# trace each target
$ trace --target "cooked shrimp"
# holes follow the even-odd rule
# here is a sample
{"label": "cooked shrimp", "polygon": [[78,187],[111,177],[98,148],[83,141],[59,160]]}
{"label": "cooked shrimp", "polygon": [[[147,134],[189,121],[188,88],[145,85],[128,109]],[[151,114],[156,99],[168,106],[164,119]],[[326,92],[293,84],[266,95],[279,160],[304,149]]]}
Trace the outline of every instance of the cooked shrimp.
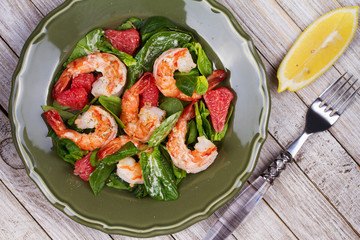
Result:
{"label": "cooked shrimp", "polygon": [[101,148],[97,154],[98,159],[101,160],[108,155],[111,155],[115,153],[124,145],[128,142],[130,141],[138,148],[142,150],[142,149],[146,148],[146,145],[126,135],[120,135],[120,136],[112,140],[107,144]]}
{"label": "cooked shrimp", "polygon": [[127,157],[119,161],[117,165],[117,170],[116,174],[122,179],[130,184],[131,188],[135,184],[143,184],[144,182],[140,163],[135,161],[135,159],[131,157]]}
{"label": "cooked shrimp", "polygon": [[137,140],[143,142],[147,142],[151,135],[164,119],[167,112],[157,107],[146,105],[139,110],[140,99],[139,97],[142,92],[150,85],[151,77],[152,77],[151,73],[145,73],[144,76],[129,89],[125,91],[122,101],[122,111],[120,117],[125,126],[124,130],[128,135]]}
{"label": "cooked shrimp", "polygon": [[[196,67],[196,65],[193,61],[190,53],[187,48],[174,48],[166,51],[157,58],[154,64],[153,73],[155,79],[155,83],[163,95],[180,99],[186,101],[193,101],[202,97],[194,91],[193,95],[190,97],[186,95],[179,90],[176,85],[176,81],[173,76],[175,71],[178,70],[181,72],[188,72],[192,69]],[[215,70],[207,79],[209,83],[208,91],[217,86],[225,77],[225,70]]]}
{"label": "cooked shrimp", "polygon": [[185,138],[187,130],[187,121],[194,117],[193,104],[192,103],[184,109],[184,110],[174,128],[169,135],[169,139],[167,143],[167,149],[175,166],[179,167],[179,168],[184,170],[188,173],[196,173],[204,170],[210,166],[214,161],[218,153],[215,145],[204,136],[198,137],[198,144],[197,142],[194,147],[196,149],[192,151],[188,149],[185,143]]}
{"label": "cooked shrimp", "polygon": [[126,81],[126,77],[127,71],[125,65],[115,56],[111,54],[105,53],[93,53],[81,58],[79,58],[69,63],[57,82],[54,87],[53,94],[55,100],[61,93],[67,89],[73,76],[76,76],[80,74],[94,72],[94,71],[101,72],[102,76],[95,81],[92,85],[91,93],[96,97],[103,96],[101,95],[109,96],[114,95],[119,97],[121,93]]}
{"label": "cooked shrimp", "polygon": [[116,122],[114,118],[106,111],[102,107],[91,105],[89,110],[79,116],[75,121],[75,123],[79,129],[95,128],[94,132],[88,134],[80,133],[74,130],[67,128],[60,116],[56,110],[49,110],[44,113],[46,120],[58,136],[60,138],[67,138],[73,141],[83,150],[93,151],[94,149],[99,148],[105,145],[110,141],[115,138],[117,133],[118,127]]}

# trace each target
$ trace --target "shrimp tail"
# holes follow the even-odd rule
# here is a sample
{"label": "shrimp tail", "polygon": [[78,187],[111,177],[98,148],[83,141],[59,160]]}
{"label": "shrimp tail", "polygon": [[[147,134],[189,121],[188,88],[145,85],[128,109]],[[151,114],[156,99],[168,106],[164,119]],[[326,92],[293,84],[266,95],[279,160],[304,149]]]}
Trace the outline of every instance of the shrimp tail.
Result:
{"label": "shrimp tail", "polygon": [[121,147],[130,141],[133,142],[136,147],[142,150],[146,148],[146,145],[125,135],[122,135],[117,138],[114,139],[104,146],[98,151],[97,156],[99,161],[105,158],[106,156],[111,155],[115,153],[121,149]]}
{"label": "shrimp tail", "polygon": [[43,113],[43,114],[46,120],[46,121],[55,132],[59,136],[62,131],[66,130],[66,127],[61,117],[57,111],[55,110],[49,110]]}
{"label": "shrimp tail", "polygon": [[148,72],[146,72],[134,85],[131,89],[131,91],[137,92],[138,94],[142,94],[150,85],[153,78],[152,73]]}
{"label": "shrimp tail", "polygon": [[193,105],[198,101],[194,101],[190,103],[183,111],[181,115],[181,118],[187,121],[188,121],[193,118],[195,117],[195,111]]}
{"label": "shrimp tail", "polygon": [[215,70],[210,76],[209,75],[207,79],[208,81],[208,91],[212,90],[214,88],[224,80],[226,76],[226,72],[223,70]]}
{"label": "shrimp tail", "polygon": [[53,91],[53,99],[55,99],[56,100],[63,91],[69,87],[70,81],[72,77],[67,71],[64,71],[61,75],[59,79],[55,85]]}

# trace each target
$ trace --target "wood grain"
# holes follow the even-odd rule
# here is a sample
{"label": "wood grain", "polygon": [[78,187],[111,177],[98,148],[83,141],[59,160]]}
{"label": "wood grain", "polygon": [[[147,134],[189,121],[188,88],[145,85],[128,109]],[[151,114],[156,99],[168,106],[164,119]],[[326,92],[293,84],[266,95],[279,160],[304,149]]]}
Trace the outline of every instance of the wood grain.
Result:
{"label": "wood grain", "polygon": [[[313,136],[306,144],[294,163],[287,169],[271,189],[266,197],[249,217],[234,233],[231,239],[360,239],[360,185],[358,180],[360,176],[360,104],[352,104],[331,131]],[[229,0],[218,0],[232,11],[244,29],[253,39],[268,71],[270,89],[272,96],[272,108],[269,129],[270,135],[262,150],[257,168],[250,180],[254,179],[277,154],[301,133],[307,108],[318,94],[342,72],[348,70],[356,75],[360,74],[359,63],[360,42],[359,29],[349,48],[333,67],[311,85],[296,93],[285,92],[280,94],[276,92],[277,87],[276,70],[284,56],[301,32],[313,21],[321,15],[333,9],[343,6],[359,5],[360,1],[334,0],[330,1],[262,0],[251,1]],[[21,230],[12,237],[16,239],[99,239],[136,239],[117,235],[108,235],[96,230],[85,227],[73,221],[52,206],[26,174],[24,167],[17,154],[11,139],[8,119],[0,113],[0,209],[10,209],[5,215],[6,224],[0,228],[0,239],[8,239],[14,229]],[[64,1],[62,0],[49,1],[41,0],[2,0],[0,7],[0,105],[7,110],[10,91],[11,77],[23,44],[42,17]],[[158,237],[153,239],[201,239],[216,220],[216,215],[212,215],[209,219],[200,222],[178,233],[171,235]],[[15,212],[18,219],[12,218],[11,212]],[[221,214],[222,209],[215,214]]]}
{"label": "wood grain", "polygon": [[1,38],[0,40],[0,77],[0,104],[3,108],[8,109],[8,105],[11,87],[11,77],[16,66],[18,58],[6,44]]}
{"label": "wood grain", "polygon": [[[16,198],[15,199],[0,180],[0,193],[1,199],[0,203],[1,215],[0,239],[31,239],[35,240],[40,239],[50,239],[44,230],[39,226],[19,203]],[[13,216],[16,212],[16,217]]]}
{"label": "wood grain", "polygon": [[[320,89],[324,89],[335,77],[339,75],[336,69],[332,68],[310,86],[301,90],[296,94],[289,92],[284,92],[279,95],[276,91],[277,87],[276,70],[279,63],[278,59],[275,55],[281,53],[284,55],[290,46],[286,47],[279,44],[271,44],[274,42],[290,42],[295,40],[301,30],[294,23],[279,5],[274,7],[274,2],[269,0],[259,1],[255,6],[259,9],[250,9],[238,1],[235,10],[238,15],[243,26],[249,27],[248,31],[255,41],[258,48],[266,59],[263,60],[268,62],[267,69],[270,80],[270,88],[272,96],[272,113],[270,119],[269,130],[274,137],[284,146],[289,145],[302,132],[307,106],[303,104],[303,100],[306,96],[308,106],[312,102],[321,91],[309,93],[307,89],[311,88],[318,83],[322,83],[323,86],[316,86]],[[305,157],[300,166],[302,171],[311,169],[306,167],[311,163],[312,182],[328,186],[330,187],[326,189],[317,185],[318,188],[323,190],[323,194],[327,196],[332,203],[338,202],[337,196],[342,196],[342,189],[332,185],[336,182],[338,186],[348,186],[351,192],[355,193],[345,197],[343,204],[349,207],[342,209],[338,209],[342,215],[352,222],[352,226],[359,232],[359,225],[355,219],[360,219],[360,212],[356,210],[355,217],[353,212],[346,209],[359,209],[359,202],[355,200],[359,198],[359,187],[356,181],[349,181],[350,178],[355,179],[359,174],[359,169],[352,156],[348,156],[348,160],[352,161],[353,164],[346,166],[352,170],[346,170],[352,175],[349,179],[344,172],[344,166],[338,164],[334,166],[333,162],[339,160],[334,158],[334,153],[329,152],[330,149],[335,149],[339,152],[338,156],[342,156],[346,159],[347,154],[342,155],[349,150],[344,148],[336,142],[352,141],[354,144],[358,143],[350,138],[345,140],[348,136],[360,126],[354,123],[351,128],[345,127],[341,124],[342,119],[351,116],[350,118],[357,119],[360,117],[359,104],[352,104],[332,129],[337,129],[341,128],[342,135],[336,138],[331,141],[322,139],[325,133],[320,133],[312,138],[312,145],[311,151],[302,151],[303,155],[312,151],[313,156],[328,156],[326,157],[321,157],[321,162]],[[258,26],[265,22],[267,32],[267,36],[262,36],[263,32]],[[328,174],[329,168],[324,166],[332,166],[332,174]],[[329,155],[323,155],[328,151]],[[259,41],[261,35],[263,39]],[[284,24],[276,24],[280,22]],[[323,178],[326,174],[327,178]],[[309,148],[308,142],[306,145]]]}
{"label": "wood grain", "polygon": [[9,1],[8,0],[4,1],[0,1],[0,36],[3,38],[16,54],[19,57],[23,45],[30,34],[34,29],[39,22],[41,20],[42,16],[30,1],[18,0],[13,0]]}
{"label": "wood grain", "polygon": [[[50,203],[43,195],[33,181],[28,177],[24,167],[14,167],[19,165],[23,166],[15,150],[13,143],[4,145],[4,141],[11,142],[11,136],[9,123],[5,116],[0,113],[0,146],[4,148],[6,146],[7,154],[13,156],[5,161],[2,154],[0,158],[0,179],[12,193],[22,205],[40,225],[52,239],[81,239],[83,235],[88,239],[96,239],[111,240],[110,236],[97,230],[89,228],[75,222],[69,218],[63,213],[56,209]],[[8,198],[4,195],[0,194],[0,202],[4,201]],[[22,216],[24,213],[19,211],[18,215]],[[40,235],[38,239],[42,239]]]}

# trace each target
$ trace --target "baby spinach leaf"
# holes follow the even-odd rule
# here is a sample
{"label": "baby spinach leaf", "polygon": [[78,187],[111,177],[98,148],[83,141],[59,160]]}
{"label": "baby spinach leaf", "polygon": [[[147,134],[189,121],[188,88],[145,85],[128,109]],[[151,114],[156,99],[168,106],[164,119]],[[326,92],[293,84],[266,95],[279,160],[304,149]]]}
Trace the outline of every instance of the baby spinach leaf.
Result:
{"label": "baby spinach leaf", "polygon": [[177,32],[171,31],[166,32],[159,32],[153,35],[147,40],[145,44],[135,56],[136,64],[129,67],[128,72],[128,79],[127,88],[130,88],[136,81],[142,73],[147,71],[152,72],[154,63],[157,58],[165,51],[175,47],[180,46],[185,43],[190,41],[191,35],[184,33]]}
{"label": "baby spinach leaf", "polygon": [[47,134],[46,137],[49,137],[56,141],[59,139],[57,135],[53,129],[50,129]]}
{"label": "baby spinach leaf", "polygon": [[205,52],[202,48],[200,44],[201,43],[196,43],[196,45],[195,45],[198,51],[198,53],[197,66],[201,74],[207,77],[213,72],[212,67],[212,65]]}
{"label": "baby spinach leaf", "polygon": [[181,111],[182,113],[183,109],[183,106],[180,100],[176,98],[166,97],[164,101],[159,105],[159,108],[165,110],[166,112],[166,116],[169,116],[175,113]]}
{"label": "baby spinach leaf", "polygon": [[75,48],[72,53],[68,59],[63,65],[65,67],[71,62],[76,59],[79,58],[86,56],[89,54],[93,53],[98,51],[98,45],[102,36],[105,34],[104,30],[100,28],[99,28],[90,32],[83,38],[78,42]]}
{"label": "baby spinach leaf", "polygon": [[143,43],[144,42],[156,33],[161,31],[165,31],[169,29],[176,28],[176,27],[168,18],[160,16],[156,16],[152,17],[149,17],[149,18],[145,20],[144,24],[140,31],[140,32],[142,38]]}
{"label": "baby spinach leaf", "polygon": [[199,136],[204,136],[205,134],[203,127],[201,113],[200,115],[199,105],[198,107],[198,102],[195,102],[194,106],[195,108],[195,119]]}
{"label": "baby spinach leaf", "polygon": [[213,142],[214,140],[214,132],[212,129],[212,127],[208,119],[207,118],[210,114],[209,110],[206,107],[203,101],[200,101],[200,107],[199,107],[202,123],[203,129],[205,134],[204,134],[207,138]]}
{"label": "baby spinach leaf", "polygon": [[188,145],[192,143],[196,142],[196,141],[198,134],[197,128],[196,126],[196,122],[193,120],[192,120],[188,123],[187,127],[187,131],[186,144]]}
{"label": "baby spinach leaf", "polygon": [[44,112],[51,110],[56,110],[62,118],[65,121],[73,117],[76,114],[59,109],[58,108],[46,105],[43,105],[41,106]]}
{"label": "baby spinach leaf", "polygon": [[118,26],[116,30],[126,30],[136,28],[134,29],[139,29],[141,28],[143,24],[142,20],[136,17],[131,17],[125,21],[119,26]]}
{"label": "baby spinach leaf", "polygon": [[199,71],[195,68],[188,72],[178,72],[178,71],[174,73],[174,77],[176,80],[176,85],[180,91],[187,95],[191,97],[197,85],[197,79],[199,75]]}
{"label": "baby spinach leaf", "polygon": [[179,90],[186,95],[191,97],[193,95],[195,88],[197,84],[197,77],[195,76],[183,76],[180,78],[176,79],[176,85]]}
{"label": "baby spinach leaf", "polygon": [[102,161],[104,164],[111,165],[116,163],[120,160],[137,154],[143,151],[139,149],[130,141],[129,141],[121,147],[119,151],[118,151],[114,154],[106,156]]}
{"label": "baby spinach leaf", "polygon": [[100,149],[97,149],[93,151],[92,152],[90,156],[90,162],[93,167],[97,167],[100,163],[100,161],[98,161],[97,154],[99,150]]}
{"label": "baby spinach leaf", "polygon": [[197,77],[197,80],[195,90],[199,95],[203,95],[207,92],[208,88],[208,82],[205,76],[201,76]]}
{"label": "baby spinach leaf", "polygon": [[130,55],[124,52],[120,51],[113,46],[110,42],[110,40],[106,38],[102,38],[102,39],[98,45],[98,49],[103,52],[112,54],[118,57],[125,65],[129,67],[130,66],[136,64],[136,60]]}
{"label": "baby spinach leaf", "polygon": [[120,116],[121,112],[121,98],[116,96],[100,96],[99,99],[100,104],[106,109],[110,112],[116,115],[116,116]]}
{"label": "baby spinach leaf", "polygon": [[142,153],[140,159],[140,163],[142,170],[144,180],[144,184],[149,195],[155,199],[168,201],[171,200],[176,200],[178,197],[178,193],[175,181],[176,180],[170,163],[161,153],[157,145],[152,153]]}
{"label": "baby spinach leaf", "polygon": [[214,135],[214,141],[221,141],[224,137],[227,131],[228,127],[228,123],[233,112],[233,105],[230,105],[229,111],[227,115],[226,121],[223,131],[219,133],[214,131],[215,132]]}
{"label": "baby spinach leaf", "polygon": [[197,77],[199,76],[199,72],[197,68],[194,68],[192,69],[188,72],[181,72],[177,71],[174,73],[174,77],[175,79],[179,79],[183,77],[187,77],[191,76],[193,77]]}
{"label": "baby spinach leaf", "polygon": [[181,181],[182,179],[186,177],[186,171],[179,168],[175,166],[171,159],[171,158],[165,146],[161,145],[159,145],[159,148],[161,153],[166,160],[171,163],[173,172],[176,178],[175,182],[177,186]]}
{"label": "baby spinach leaf", "polygon": [[194,42],[190,42],[192,43],[186,43],[181,47],[186,48],[188,48],[192,57],[194,61],[197,61],[198,51],[195,45],[196,43]]}
{"label": "baby spinach leaf", "polygon": [[180,111],[178,112],[173,114],[164,120],[155,130],[151,136],[148,142],[148,146],[151,147],[159,145],[167,136],[174,127],[180,116],[182,112]]}
{"label": "baby spinach leaf", "polygon": [[57,108],[58,109],[64,110],[68,110],[71,108],[68,106],[64,106],[59,103],[55,100],[53,102],[53,107]]}
{"label": "baby spinach leaf", "polygon": [[117,176],[115,172],[114,172],[110,175],[109,180],[110,180],[108,184],[107,182],[107,186],[110,187],[117,189],[123,190],[127,190],[131,192],[138,198],[142,198],[146,196],[147,194],[145,186],[142,184],[137,184],[132,187],[131,188],[130,184],[125,181],[118,176]]}
{"label": "baby spinach leaf", "polygon": [[67,162],[71,163],[73,166],[75,163],[75,161],[81,159],[83,156],[82,150],[70,139],[65,138],[61,138],[56,141],[57,143],[57,152],[60,157]]}
{"label": "baby spinach leaf", "polygon": [[121,100],[119,97],[115,96],[109,96],[111,97],[104,96],[100,96],[99,98],[99,102],[104,108],[110,112],[110,113],[115,119],[118,124],[121,128],[125,128],[125,126],[119,117],[121,113]]}
{"label": "baby spinach leaf", "polygon": [[109,165],[105,164],[102,162],[100,162],[99,166],[90,174],[89,179],[89,183],[92,190],[95,196],[100,192],[109,176],[110,176],[111,172],[116,168],[116,164]]}

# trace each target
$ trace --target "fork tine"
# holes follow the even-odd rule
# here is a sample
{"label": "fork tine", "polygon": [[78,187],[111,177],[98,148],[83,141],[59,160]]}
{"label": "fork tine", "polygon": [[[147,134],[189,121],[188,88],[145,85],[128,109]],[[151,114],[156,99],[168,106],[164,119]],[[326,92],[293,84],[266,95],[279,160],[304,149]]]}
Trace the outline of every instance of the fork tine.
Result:
{"label": "fork tine", "polygon": [[334,109],[336,109],[337,105],[339,104],[340,100],[344,99],[343,98],[355,84],[358,80],[359,79],[356,79],[345,92],[342,93],[341,96],[340,95],[332,106],[331,108]]}
{"label": "fork tine", "polygon": [[340,115],[342,114],[352,99],[354,99],[354,98],[359,90],[360,90],[360,87],[359,87],[345,100],[347,101],[343,102],[339,108],[340,109],[336,112]]}
{"label": "fork tine", "polygon": [[348,72],[346,72],[341,76],[340,76],[338,80],[337,80],[331,85],[323,92],[321,94],[319,97],[323,102],[324,99],[335,86],[345,75]]}
{"label": "fork tine", "polygon": [[329,98],[326,102],[327,106],[328,104],[329,106],[334,99],[344,87],[349,81],[353,76],[354,75],[350,76],[350,78],[341,85],[342,86],[338,88]]}

